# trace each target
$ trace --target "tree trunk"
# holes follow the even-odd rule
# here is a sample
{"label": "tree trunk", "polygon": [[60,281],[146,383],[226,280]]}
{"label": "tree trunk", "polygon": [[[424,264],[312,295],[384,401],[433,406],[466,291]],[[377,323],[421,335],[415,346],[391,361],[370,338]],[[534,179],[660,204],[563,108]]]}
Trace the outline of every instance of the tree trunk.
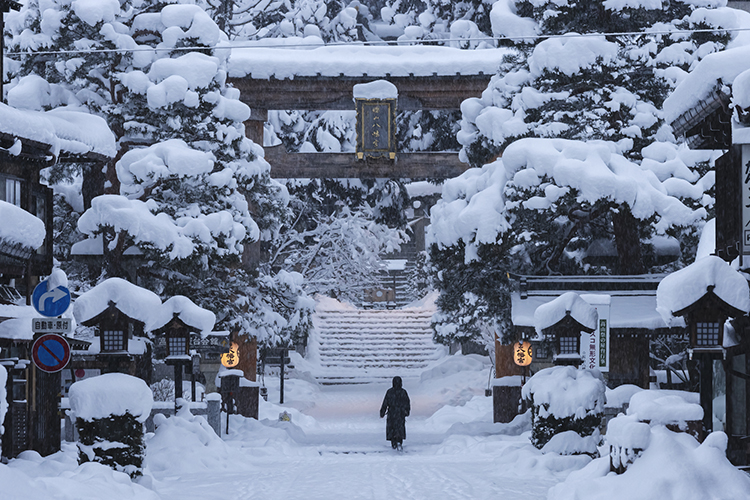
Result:
{"label": "tree trunk", "polygon": [[82,193],[84,205],[84,210],[91,208],[91,203],[92,199],[104,193],[105,179],[105,175],[103,169],[107,167],[105,163],[94,163],[83,167],[83,172]]}
{"label": "tree trunk", "polygon": [[622,205],[617,213],[613,213],[612,217],[615,240],[618,256],[618,267],[617,272],[622,275],[631,275],[644,274],[645,270],[641,250],[637,219],[633,216],[629,208]]}

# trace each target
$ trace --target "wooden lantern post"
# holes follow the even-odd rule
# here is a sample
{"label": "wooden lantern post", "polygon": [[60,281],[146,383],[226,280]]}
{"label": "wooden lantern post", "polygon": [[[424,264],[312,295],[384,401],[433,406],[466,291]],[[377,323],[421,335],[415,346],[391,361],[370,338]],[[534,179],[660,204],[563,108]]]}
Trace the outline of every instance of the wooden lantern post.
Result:
{"label": "wooden lantern post", "polygon": [[729,317],[744,317],[744,312],[739,310],[725,302],[714,293],[714,286],[708,286],[706,294],[689,306],[672,313],[674,317],[681,316],[686,318],[689,340],[688,353],[690,359],[695,359],[699,365],[700,387],[700,403],[704,411],[703,426],[706,433],[711,432],[713,425],[713,360],[726,360],[726,351],[724,347],[724,325]]}

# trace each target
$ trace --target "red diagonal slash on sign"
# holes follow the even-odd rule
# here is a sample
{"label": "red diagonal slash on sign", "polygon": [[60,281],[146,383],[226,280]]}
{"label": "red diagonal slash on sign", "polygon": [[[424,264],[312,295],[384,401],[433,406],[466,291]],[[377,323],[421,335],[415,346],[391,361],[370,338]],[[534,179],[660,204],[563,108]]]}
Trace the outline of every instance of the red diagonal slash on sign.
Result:
{"label": "red diagonal slash on sign", "polygon": [[40,347],[45,349],[58,363],[62,363],[63,362],[60,358],[56,356],[56,354],[49,349],[44,342],[40,344]]}

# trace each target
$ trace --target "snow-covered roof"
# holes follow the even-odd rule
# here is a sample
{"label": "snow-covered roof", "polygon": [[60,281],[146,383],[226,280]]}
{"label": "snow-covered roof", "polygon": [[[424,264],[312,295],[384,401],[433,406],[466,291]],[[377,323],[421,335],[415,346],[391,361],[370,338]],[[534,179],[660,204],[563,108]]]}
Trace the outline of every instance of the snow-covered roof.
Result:
{"label": "snow-covered roof", "polygon": [[262,43],[239,42],[232,50],[228,63],[229,76],[237,78],[250,77],[256,79],[291,79],[296,77],[313,76],[335,77],[342,76],[365,76],[385,77],[477,75],[482,74],[491,75],[496,72],[504,56],[510,51],[506,48],[477,50],[463,50],[449,47],[433,46],[299,46],[292,48],[281,46],[269,47],[265,39]]}
{"label": "snow-covered roof", "polygon": [[159,309],[152,321],[152,328],[156,330],[164,327],[176,316],[184,323],[190,327],[194,328],[201,333],[202,337],[208,336],[211,332],[215,324],[216,318],[214,313],[199,306],[194,303],[188,298],[184,296],[173,296],[164,302]]}
{"label": "snow-covered roof", "polygon": [[[656,296],[655,291],[643,290],[629,292],[625,291],[596,292],[600,295],[606,294],[611,297],[610,308],[610,328],[617,329],[651,329],[666,328],[667,325],[662,317],[656,310]],[[537,308],[552,301],[560,295],[560,291],[547,291],[543,292],[536,292],[525,299],[521,298],[518,292],[512,294],[512,307],[511,311],[512,323],[519,327],[535,327],[535,313]],[[685,323],[673,323],[672,327],[683,325]]]}
{"label": "snow-covered roof", "polygon": [[131,414],[140,422],[145,422],[150,415],[153,404],[153,396],[150,388],[144,381],[136,377],[119,373],[109,373],[75,382],[70,388],[69,399],[72,412],[76,417],[88,421],[95,419],[106,418],[111,415],[123,415],[127,413]]}
{"label": "snow-covered roof", "polygon": [[36,141],[50,145],[54,154],[58,156],[61,152],[77,155],[85,155],[89,153],[93,153],[108,157],[114,157],[116,152],[115,138],[104,119],[73,107],[63,107],[54,109],[50,111],[38,111],[14,108],[0,102],[0,133],[8,134],[18,138]]}
{"label": "snow-covered roof", "polygon": [[10,203],[4,201],[0,201],[0,218],[3,222],[0,225],[0,239],[12,244],[18,244],[26,248],[37,249],[43,244],[46,233],[44,222],[40,219],[28,212]]}
{"label": "snow-covered roof", "polygon": [[750,289],[746,278],[717,256],[708,256],[697,260],[692,264],[665,277],[660,283],[657,290],[657,310],[669,325],[674,319],[673,314],[683,310],[696,302],[706,295],[711,287],[716,296],[730,306],[743,312],[750,312]]}
{"label": "snow-covered roof", "polygon": [[694,68],[675,89],[665,101],[663,106],[664,116],[668,123],[672,123],[682,115],[697,107],[698,103],[709,98],[719,85],[732,85],[735,78],[750,67],[750,46],[742,46],[708,55],[702,60]]}
{"label": "snow-covered roof", "polygon": [[96,317],[108,308],[110,302],[114,302],[119,310],[128,316],[145,324],[145,331],[153,330],[152,322],[157,316],[162,305],[160,298],[153,292],[137,286],[121,278],[109,278],[78,297],[74,303],[74,317],[78,323],[84,323]]}
{"label": "snow-covered roof", "polygon": [[11,318],[0,322],[0,339],[6,339],[30,341],[33,339],[32,322],[32,318],[40,316],[32,306],[0,305],[0,318]]}
{"label": "snow-covered roof", "polygon": [[581,325],[592,330],[596,329],[598,317],[596,309],[574,292],[567,292],[545,304],[539,306],[534,313],[534,324],[537,332],[541,334],[543,330],[555,325],[569,315]]}

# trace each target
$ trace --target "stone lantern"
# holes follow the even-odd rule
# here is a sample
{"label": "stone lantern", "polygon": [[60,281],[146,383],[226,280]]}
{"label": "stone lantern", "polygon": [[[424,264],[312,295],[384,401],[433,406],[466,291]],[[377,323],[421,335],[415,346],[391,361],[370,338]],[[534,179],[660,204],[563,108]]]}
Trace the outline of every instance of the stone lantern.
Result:
{"label": "stone lantern", "polygon": [[[166,354],[165,363],[174,367],[175,394],[175,400],[182,396],[183,377],[185,366],[192,365],[193,361],[190,350],[191,333],[199,333],[204,336],[210,333],[215,323],[215,314],[198,306],[185,296],[174,296],[163,303],[153,322],[153,334],[158,335],[163,335],[166,342]],[[193,370],[193,390],[195,381],[195,370]]]}
{"label": "stone lantern", "polygon": [[558,365],[570,365],[577,366],[581,364],[583,360],[581,350],[581,335],[593,333],[597,327],[598,314],[596,309],[574,292],[568,292],[547,303],[536,308],[534,321],[537,332],[544,337],[553,339],[557,349],[557,353],[553,362]]}
{"label": "stone lantern", "polygon": [[715,366],[714,360],[719,359],[725,361],[727,354],[724,334],[725,324],[729,318],[743,318],[750,310],[750,289],[746,278],[717,256],[708,256],[698,259],[692,264],[664,278],[657,289],[657,309],[669,326],[681,319],[686,323],[689,340],[688,354],[691,360],[695,359],[699,364],[700,401],[704,411],[703,429],[708,433],[713,427],[714,370],[723,368]]}
{"label": "stone lantern", "polygon": [[105,354],[128,354],[128,339],[134,335],[132,334],[143,335],[143,323],[129,316],[119,309],[117,305],[114,301],[109,301],[106,309],[98,315],[88,320],[80,322],[84,326],[94,326],[98,327],[100,344],[100,353]]}

